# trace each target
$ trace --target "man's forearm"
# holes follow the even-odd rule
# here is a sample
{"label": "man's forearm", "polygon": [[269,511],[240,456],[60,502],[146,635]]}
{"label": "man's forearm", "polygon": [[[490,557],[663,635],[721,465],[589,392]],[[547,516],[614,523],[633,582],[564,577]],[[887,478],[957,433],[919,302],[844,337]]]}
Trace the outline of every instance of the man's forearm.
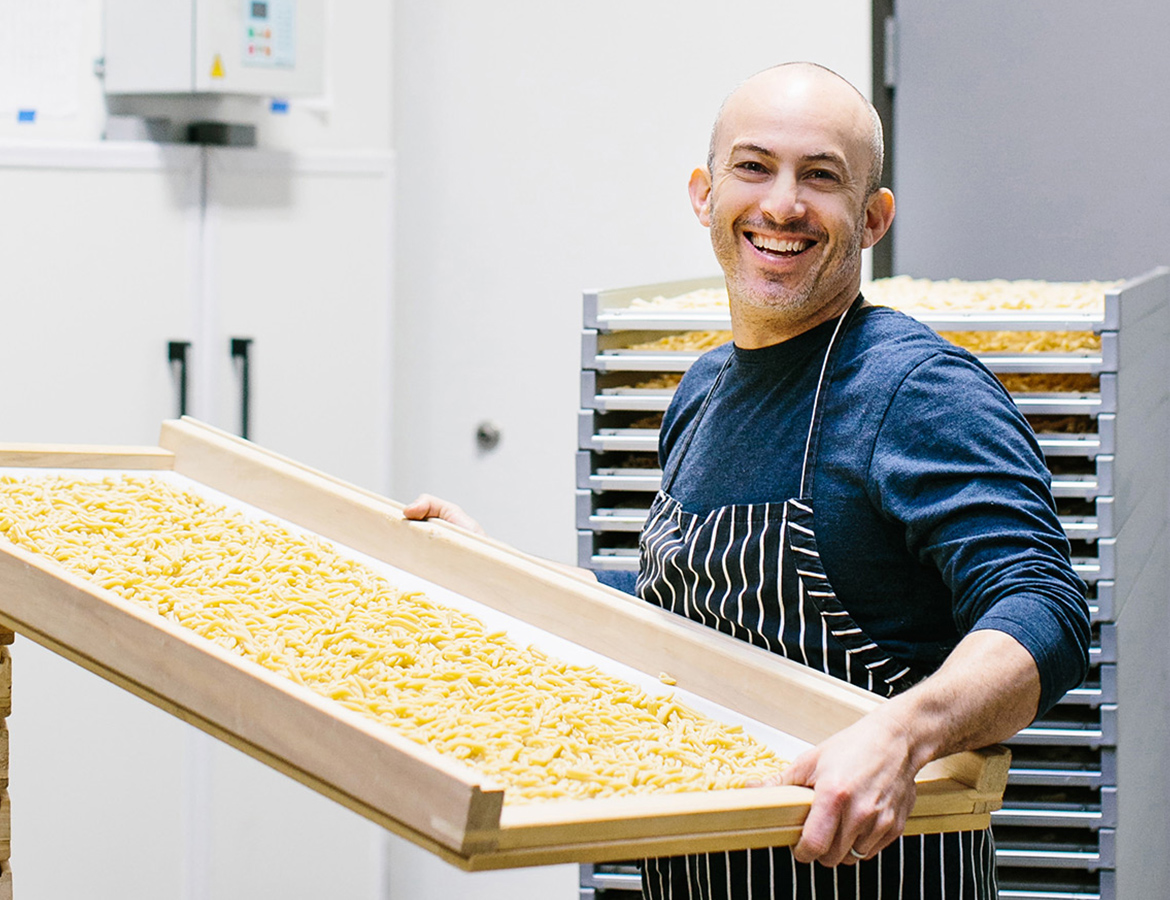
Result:
{"label": "man's forearm", "polygon": [[964,638],[935,673],[915,687],[882,705],[880,713],[891,717],[907,730],[913,757],[910,764],[917,770],[932,760],[959,751],[979,748],[1005,740],[1030,723],[1036,716],[1041,689],[1038,669],[1030,653],[1014,638],[1000,631],[985,630],[972,632]]}
{"label": "man's forearm", "polygon": [[1013,637],[998,631],[977,631],[964,638],[938,671],[910,690],[880,705],[862,719],[798,757],[780,776],[780,782],[814,787],[814,800],[794,853],[801,863],[816,860],[829,867],[870,857],[900,835],[915,799],[914,777],[927,762],[954,752],[986,746],[1008,738],[1035,718],[1040,694],[1040,676],[1031,655]]}

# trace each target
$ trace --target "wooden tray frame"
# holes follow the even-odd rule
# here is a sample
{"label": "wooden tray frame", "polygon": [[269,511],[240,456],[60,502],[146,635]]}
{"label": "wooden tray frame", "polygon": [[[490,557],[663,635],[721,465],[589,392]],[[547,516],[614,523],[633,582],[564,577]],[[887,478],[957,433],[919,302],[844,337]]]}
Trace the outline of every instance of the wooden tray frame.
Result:
{"label": "wooden tray frame", "polygon": [[[593,862],[796,843],[812,796],[811,789],[793,787],[547,802],[505,808],[503,788],[473,771],[71,574],[44,557],[7,546],[0,550],[0,622],[468,871],[568,862]],[[883,702],[874,695],[518,552],[498,542],[437,522],[408,522],[399,505],[191,419],[163,423],[159,448],[0,445],[0,466],[40,468],[167,469],[646,673],[670,672],[682,688],[815,744]],[[927,766],[918,777],[918,799],[905,830],[910,834],[984,828],[1001,802],[1010,756],[998,747],[946,757]]]}

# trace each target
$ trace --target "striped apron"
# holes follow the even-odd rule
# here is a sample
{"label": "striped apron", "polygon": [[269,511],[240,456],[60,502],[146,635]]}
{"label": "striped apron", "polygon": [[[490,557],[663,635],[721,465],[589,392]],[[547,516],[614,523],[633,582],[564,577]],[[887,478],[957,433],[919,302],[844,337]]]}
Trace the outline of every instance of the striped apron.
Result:
{"label": "striped apron", "polygon": [[[723,506],[703,515],[688,513],[669,492],[702,418],[732,360],[729,355],[666,470],[641,536],[637,594],[647,601],[886,697],[903,691],[926,675],[891,657],[861,630],[837,597],[822,566],[813,527],[813,480],[823,407],[839,339],[859,305],[859,300],[837,323],[821,366],[803,459],[799,497],[780,503]],[[797,862],[788,847],[645,860],[642,871],[643,896],[652,900],[717,900],[775,898],[798,900],[992,900],[996,898],[994,848],[990,831],[902,837],[871,859],[835,868]]]}

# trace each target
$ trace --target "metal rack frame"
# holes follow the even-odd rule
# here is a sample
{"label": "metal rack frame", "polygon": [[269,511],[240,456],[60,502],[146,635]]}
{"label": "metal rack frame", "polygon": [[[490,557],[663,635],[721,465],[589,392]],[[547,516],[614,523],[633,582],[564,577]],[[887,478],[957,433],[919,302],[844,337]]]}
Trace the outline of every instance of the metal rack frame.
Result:
{"label": "metal rack frame", "polygon": [[[1170,826],[1157,801],[1170,798],[1170,777],[1162,760],[1170,739],[1170,675],[1167,541],[1170,494],[1170,269],[1157,269],[1106,293],[1103,314],[1030,312],[917,314],[917,318],[940,331],[1093,331],[1101,335],[1101,352],[981,354],[980,359],[996,373],[1087,373],[1099,376],[1098,392],[1017,394],[1013,397],[1026,415],[1090,416],[1097,427],[1085,433],[1037,435],[1053,470],[1053,493],[1059,502],[1080,502],[1082,509],[1061,515],[1078,573],[1088,583],[1094,629],[1087,683],[1007,743],[1015,754],[1003,810],[993,814],[1003,900],[1137,900],[1161,895],[1170,881]],[[672,333],[730,329],[729,314],[707,310],[671,311],[631,304],[635,298],[667,297],[722,285],[722,279],[701,279],[585,293],[577,470],[578,563],[590,569],[635,571],[638,564],[636,537],[662,476],[656,462],[658,429],[638,420],[667,409],[674,389],[635,389],[648,374],[685,372],[699,352],[630,350],[627,346]],[[582,898],[639,889],[630,872],[582,866]]]}

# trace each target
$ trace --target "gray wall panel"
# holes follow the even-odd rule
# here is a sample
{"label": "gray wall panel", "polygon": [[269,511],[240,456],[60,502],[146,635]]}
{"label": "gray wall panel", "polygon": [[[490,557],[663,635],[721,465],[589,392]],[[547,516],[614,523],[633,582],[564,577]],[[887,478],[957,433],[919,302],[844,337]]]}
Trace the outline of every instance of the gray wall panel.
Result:
{"label": "gray wall panel", "polygon": [[1105,4],[1083,0],[989,0],[976,4],[898,0],[898,79],[895,98],[895,187],[899,209],[894,235],[894,272],[925,277],[1084,279],[1134,276],[1170,259],[1170,4],[1131,0]]}

